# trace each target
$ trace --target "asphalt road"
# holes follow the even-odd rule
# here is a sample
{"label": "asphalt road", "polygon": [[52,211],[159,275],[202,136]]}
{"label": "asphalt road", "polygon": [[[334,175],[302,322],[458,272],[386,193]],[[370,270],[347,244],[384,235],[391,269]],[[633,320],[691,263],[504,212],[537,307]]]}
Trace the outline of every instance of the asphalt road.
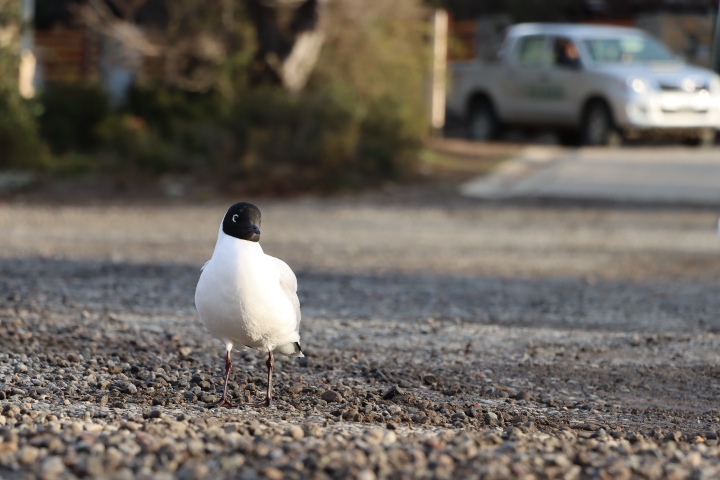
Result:
{"label": "asphalt road", "polygon": [[522,199],[535,198],[563,200],[589,200],[609,202],[676,205],[683,204],[720,206],[720,148],[703,149],[673,146],[655,147],[593,148],[567,149],[549,146],[532,146],[524,148],[516,154],[513,160],[504,164],[494,175],[484,176],[467,183],[462,189],[466,195],[478,198],[507,199]]}

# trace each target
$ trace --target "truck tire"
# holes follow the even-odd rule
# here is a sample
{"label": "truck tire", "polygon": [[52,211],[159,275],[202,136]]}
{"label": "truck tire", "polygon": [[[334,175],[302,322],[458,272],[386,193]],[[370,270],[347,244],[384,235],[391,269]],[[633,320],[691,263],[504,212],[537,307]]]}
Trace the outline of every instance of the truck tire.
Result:
{"label": "truck tire", "polygon": [[583,145],[594,146],[619,146],[622,142],[622,138],[615,126],[610,109],[604,101],[598,100],[594,100],[587,105],[583,117],[581,129],[581,137]]}
{"label": "truck tire", "polygon": [[468,115],[467,128],[469,138],[476,141],[489,141],[497,138],[499,131],[499,123],[493,107],[489,100],[483,97],[472,102]]}

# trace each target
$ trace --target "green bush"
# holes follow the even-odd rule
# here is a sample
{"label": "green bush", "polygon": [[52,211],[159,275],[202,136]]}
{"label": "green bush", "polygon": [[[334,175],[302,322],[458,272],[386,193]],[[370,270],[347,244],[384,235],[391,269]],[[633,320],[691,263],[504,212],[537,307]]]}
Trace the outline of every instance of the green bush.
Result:
{"label": "green bush", "polygon": [[[14,1],[7,3],[0,13],[0,26],[4,31],[6,38],[5,43],[0,43],[0,169],[19,168],[37,165],[42,156],[42,150],[33,113],[35,105],[21,98],[18,91],[19,45],[19,1]],[[15,35],[6,36],[15,29]]]}
{"label": "green bush", "polygon": [[53,154],[60,155],[70,152],[88,153],[92,152],[100,145],[101,141],[96,131],[99,124],[106,118],[110,110],[107,96],[98,85],[72,84],[57,83],[46,85],[40,95],[39,100],[43,107],[43,112],[39,118],[39,127],[41,136],[48,145]]}
{"label": "green bush", "polygon": [[40,139],[37,130],[34,117],[32,113],[33,106],[18,96],[4,92],[0,92],[0,169],[35,168],[42,162],[44,156]]}
{"label": "green bush", "polygon": [[[361,6],[352,0],[338,0],[329,4],[325,42],[320,59],[307,87],[300,94],[291,94],[277,85],[249,86],[239,67],[248,63],[244,52],[230,52],[228,58],[241,59],[227,67],[236,78],[218,83],[225,86],[202,93],[185,91],[162,81],[140,83],[131,91],[126,105],[116,111],[110,108],[105,94],[95,84],[48,85],[38,98],[44,112],[38,117],[39,133],[53,154],[42,164],[49,172],[60,173],[92,172],[152,177],[167,173],[190,175],[234,188],[265,192],[353,189],[390,180],[400,181],[412,175],[421,141],[427,129],[425,86],[427,75],[427,22],[418,0],[369,0]],[[34,129],[32,115],[26,126]],[[0,118],[0,143],[4,126]]]}

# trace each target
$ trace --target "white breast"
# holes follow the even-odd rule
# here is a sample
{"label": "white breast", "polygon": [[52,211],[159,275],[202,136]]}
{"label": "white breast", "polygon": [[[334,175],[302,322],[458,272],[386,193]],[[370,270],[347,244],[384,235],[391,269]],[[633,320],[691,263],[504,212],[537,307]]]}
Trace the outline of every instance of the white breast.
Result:
{"label": "white breast", "polygon": [[297,322],[294,306],[281,289],[278,269],[257,243],[236,239],[220,232],[213,256],[203,270],[196,291],[195,301],[198,312],[205,325],[212,334],[224,341],[244,345],[266,351],[277,346],[298,341]]}

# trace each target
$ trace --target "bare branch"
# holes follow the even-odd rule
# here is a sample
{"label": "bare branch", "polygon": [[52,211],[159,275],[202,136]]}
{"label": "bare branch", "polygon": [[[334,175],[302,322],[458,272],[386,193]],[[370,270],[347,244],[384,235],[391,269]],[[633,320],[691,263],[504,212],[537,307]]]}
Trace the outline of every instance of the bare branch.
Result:
{"label": "bare branch", "polygon": [[88,3],[76,9],[76,11],[83,23],[93,30],[103,35],[107,36],[116,40],[128,48],[137,51],[143,55],[152,57],[159,56],[162,51],[162,46],[149,41],[144,32],[134,25],[126,21],[118,19],[109,8],[102,0],[89,0]]}

